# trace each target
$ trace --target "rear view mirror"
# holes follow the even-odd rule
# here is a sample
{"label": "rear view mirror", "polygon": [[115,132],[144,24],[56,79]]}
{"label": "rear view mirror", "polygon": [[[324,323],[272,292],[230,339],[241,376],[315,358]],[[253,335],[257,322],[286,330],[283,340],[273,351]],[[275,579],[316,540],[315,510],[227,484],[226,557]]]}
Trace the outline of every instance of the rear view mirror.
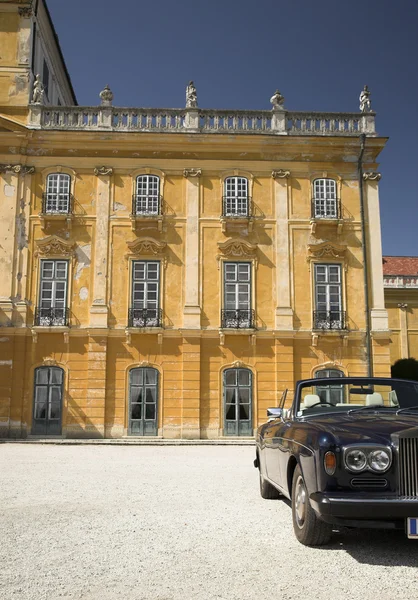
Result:
{"label": "rear view mirror", "polygon": [[271,420],[284,417],[283,416],[283,409],[274,407],[275,408],[268,408],[267,410],[267,414],[268,420]]}

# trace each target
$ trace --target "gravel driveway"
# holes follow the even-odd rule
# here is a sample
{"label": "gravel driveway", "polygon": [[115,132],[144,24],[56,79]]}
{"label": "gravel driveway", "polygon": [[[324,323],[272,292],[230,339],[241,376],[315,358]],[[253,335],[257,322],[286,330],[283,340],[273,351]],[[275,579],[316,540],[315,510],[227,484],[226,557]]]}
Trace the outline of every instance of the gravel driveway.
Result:
{"label": "gravel driveway", "polygon": [[293,537],[290,507],[283,501],[266,501],[259,496],[257,471],[252,467],[254,447],[197,446],[179,447],[50,446],[15,444],[0,444],[0,594],[2,600],[49,600],[80,598],[84,600],[184,600],[207,599],[238,600],[261,598],[284,600],[303,598],[363,600],[417,599],[418,542],[408,541],[402,533],[359,530],[335,534],[331,544],[322,550],[302,547]]}

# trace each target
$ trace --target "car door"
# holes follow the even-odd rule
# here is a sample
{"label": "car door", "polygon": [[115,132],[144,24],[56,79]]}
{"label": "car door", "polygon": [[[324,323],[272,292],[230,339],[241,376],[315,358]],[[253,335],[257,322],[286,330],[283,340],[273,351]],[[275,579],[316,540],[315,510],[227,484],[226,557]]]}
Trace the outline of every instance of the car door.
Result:
{"label": "car door", "polygon": [[[281,487],[283,487],[282,465],[283,463],[282,455],[283,451],[282,446],[283,435],[287,427],[286,421],[282,418],[277,418],[272,421],[265,430],[264,436],[265,450],[266,468],[268,478]],[[286,400],[287,391],[285,390],[278,407],[284,409],[285,400]]]}

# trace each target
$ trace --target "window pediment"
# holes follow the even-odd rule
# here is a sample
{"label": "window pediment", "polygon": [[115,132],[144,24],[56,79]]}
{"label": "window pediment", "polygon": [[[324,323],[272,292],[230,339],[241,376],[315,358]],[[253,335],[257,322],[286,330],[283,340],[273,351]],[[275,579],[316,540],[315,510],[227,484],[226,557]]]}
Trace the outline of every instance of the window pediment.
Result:
{"label": "window pediment", "polygon": [[74,243],[65,240],[56,235],[52,235],[45,238],[41,239],[35,241],[37,248],[35,256],[57,256],[74,257]]}
{"label": "window pediment", "polygon": [[346,254],[347,248],[347,244],[338,244],[331,242],[325,241],[327,242],[314,243],[308,244],[308,260],[316,258],[330,257],[331,258],[344,258]]}
{"label": "window pediment", "polygon": [[132,255],[137,256],[142,255],[163,256],[166,246],[166,242],[161,242],[149,237],[145,238],[140,238],[131,242],[127,242],[128,247]]}
{"label": "window pediment", "polygon": [[257,252],[257,245],[252,244],[244,240],[238,239],[234,239],[223,242],[218,242],[218,247],[221,252],[223,256],[232,257],[237,257],[248,258],[252,259],[256,258]]}

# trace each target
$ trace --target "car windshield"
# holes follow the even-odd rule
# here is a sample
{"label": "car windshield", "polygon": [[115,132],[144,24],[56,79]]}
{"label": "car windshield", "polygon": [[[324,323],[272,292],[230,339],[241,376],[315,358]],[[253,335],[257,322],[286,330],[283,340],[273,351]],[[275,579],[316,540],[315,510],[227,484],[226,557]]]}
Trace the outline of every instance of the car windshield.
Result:
{"label": "car windshield", "polygon": [[345,379],[340,380],[336,379],[328,380],[320,379],[317,384],[311,381],[306,383],[302,382],[299,389],[300,393],[295,406],[297,416],[303,417],[331,412],[341,412],[355,414],[377,411],[418,414],[418,383],[398,380],[378,380],[368,379],[349,382]]}

